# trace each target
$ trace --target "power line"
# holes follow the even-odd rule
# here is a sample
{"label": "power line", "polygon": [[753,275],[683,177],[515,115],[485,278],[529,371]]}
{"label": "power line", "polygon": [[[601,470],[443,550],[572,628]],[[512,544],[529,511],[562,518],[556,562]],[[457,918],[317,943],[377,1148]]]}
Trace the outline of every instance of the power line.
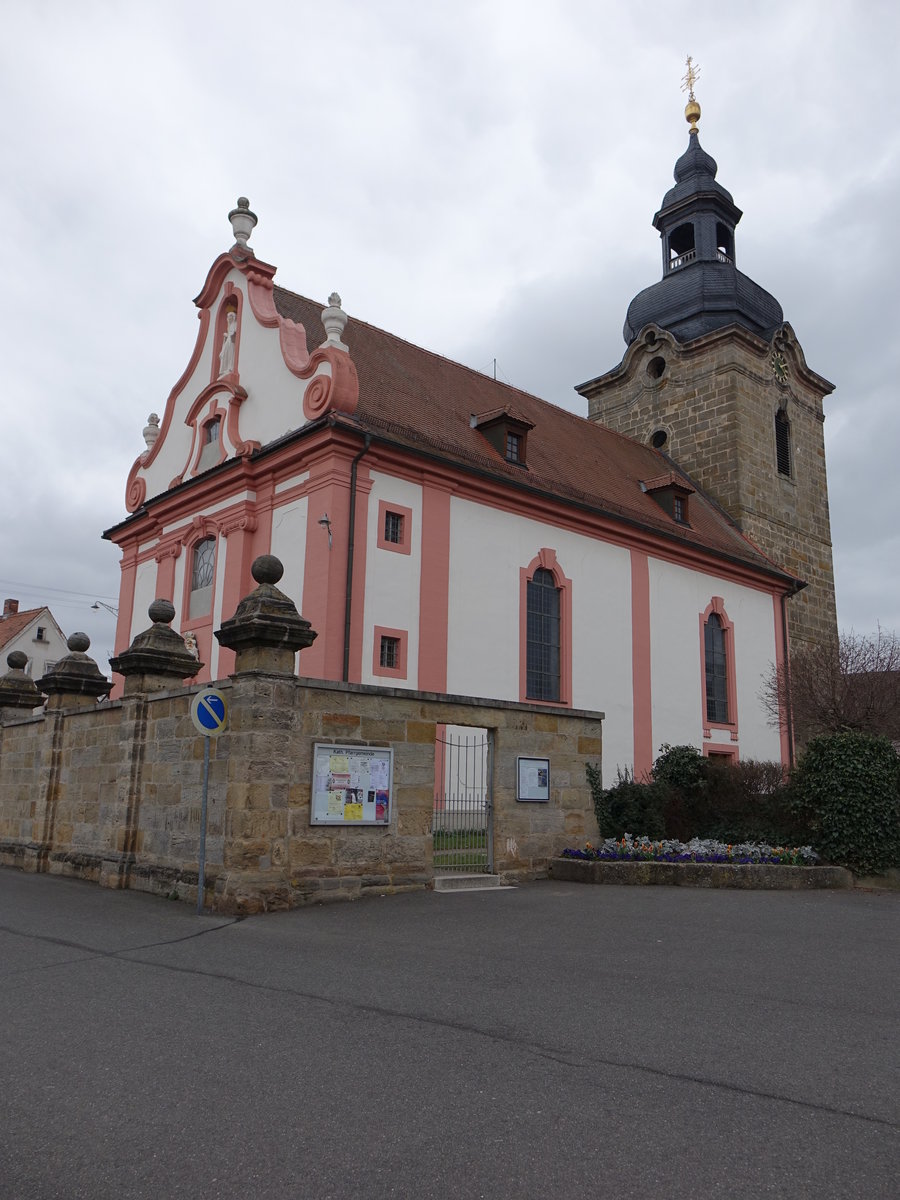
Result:
{"label": "power line", "polygon": [[0,587],[10,587],[21,588],[34,593],[51,592],[62,595],[83,597],[89,599],[105,598],[113,601],[119,597],[108,595],[104,596],[95,592],[84,593],[68,589],[55,588],[48,585],[37,585],[16,581],[0,579]]}

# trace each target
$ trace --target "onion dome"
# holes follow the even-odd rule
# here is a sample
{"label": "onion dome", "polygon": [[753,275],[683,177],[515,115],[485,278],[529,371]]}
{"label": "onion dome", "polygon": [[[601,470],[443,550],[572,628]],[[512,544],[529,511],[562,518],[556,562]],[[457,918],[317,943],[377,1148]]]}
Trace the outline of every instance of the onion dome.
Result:
{"label": "onion dome", "polygon": [[675,186],[666,193],[661,207],[652,220],[662,240],[663,279],[639,293],[629,305],[623,335],[627,345],[634,341],[643,327],[652,322],[672,333],[679,341],[686,341],[735,323],[766,339],[783,323],[783,311],[776,299],[735,267],[735,229],[743,214],[728,191],[716,181],[717,163],[701,146],[697,125],[701,109],[692,94],[684,112],[690,126],[688,147],[674,165]]}

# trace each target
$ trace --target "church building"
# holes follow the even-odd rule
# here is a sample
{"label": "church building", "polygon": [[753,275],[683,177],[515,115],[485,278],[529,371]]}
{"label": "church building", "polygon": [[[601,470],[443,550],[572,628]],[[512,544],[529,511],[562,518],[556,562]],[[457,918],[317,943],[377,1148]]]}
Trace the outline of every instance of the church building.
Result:
{"label": "church building", "polygon": [[198,298],[199,332],[191,358],[158,416],[152,413],[126,486],[127,517],[104,534],[122,550],[117,654],[147,625],[147,607],[158,596],[175,604],[175,627],[200,656],[200,681],[228,676],[234,656],[212,636],[251,588],[250,564],[259,554],[276,554],[285,565],[281,585],[319,636],[299,657],[299,675],[430,692],[604,712],[604,780],[612,782],[617,766],[648,772],[661,743],[690,743],[722,758],[791,759],[790,727],[770,727],[759,698],[763,678],[788,652],[790,627],[802,639],[833,635],[834,610],[822,433],[822,399],[832,386],[811,371],[775,300],[735,268],[735,227],[741,215],[700,144],[692,97],[688,148],[675,167],[676,182],[653,221],[663,242],[663,280],[636,296],[628,310],[625,357],[617,368],[577,388],[588,402],[588,418],[576,415],[348,316],[337,293],[324,306],[275,284],[275,267],[257,257],[248,240],[258,220],[243,197],[229,215],[235,243],[213,263]]}

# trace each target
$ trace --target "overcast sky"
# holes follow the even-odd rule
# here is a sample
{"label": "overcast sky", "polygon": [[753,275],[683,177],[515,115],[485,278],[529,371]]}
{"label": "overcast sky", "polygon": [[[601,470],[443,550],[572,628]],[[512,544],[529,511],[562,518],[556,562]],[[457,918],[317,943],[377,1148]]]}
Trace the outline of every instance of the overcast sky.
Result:
{"label": "overcast sky", "polygon": [[688,52],[700,66],[701,141],[744,214],[735,238],[739,267],[779,299],[812,368],[837,385],[826,405],[826,436],[839,622],[846,629],[900,628],[898,222],[900,218],[900,126],[897,99],[900,7],[880,2],[609,3],[602,0],[490,0],[429,5],[419,0],[65,2],[4,0],[0,79],[5,285],[0,315],[5,373],[0,591],[27,606],[48,602],[66,633],[84,628],[103,667],[113,648],[114,619],[91,602],[118,603],[118,554],[99,534],[125,516],[124,487],[149,411],[161,412],[194,347],[197,295],[211,263],[232,241],[226,212],[245,194],[260,219],[250,243],[288,288],[321,300],[338,289],[346,312],[476,368],[488,371],[574,411],[586,412],[573,386],[618,364],[625,349],[621,331],[629,299],[661,275],[660,239],[650,224],[688,140],[680,82]]}

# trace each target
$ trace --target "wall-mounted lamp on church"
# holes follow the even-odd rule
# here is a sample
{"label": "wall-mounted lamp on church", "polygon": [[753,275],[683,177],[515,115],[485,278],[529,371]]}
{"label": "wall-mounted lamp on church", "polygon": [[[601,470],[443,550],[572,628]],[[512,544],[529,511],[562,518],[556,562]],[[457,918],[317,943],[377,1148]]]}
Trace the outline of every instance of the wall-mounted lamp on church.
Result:
{"label": "wall-mounted lamp on church", "polygon": [[319,525],[327,529],[329,550],[331,550],[333,542],[331,522],[326,511],[318,521]]}

